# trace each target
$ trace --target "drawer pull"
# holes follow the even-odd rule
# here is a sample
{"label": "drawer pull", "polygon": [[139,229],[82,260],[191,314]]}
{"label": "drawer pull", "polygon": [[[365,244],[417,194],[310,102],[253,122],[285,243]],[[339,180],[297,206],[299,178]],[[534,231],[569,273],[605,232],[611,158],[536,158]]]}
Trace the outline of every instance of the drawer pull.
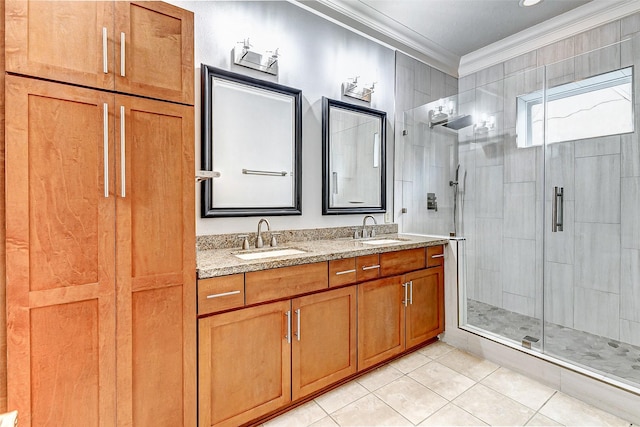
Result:
{"label": "drawer pull", "polygon": [[444,254],[435,254],[437,255],[432,255],[431,257],[432,259],[437,258],[443,258],[444,256]]}
{"label": "drawer pull", "polygon": [[216,294],[212,294],[207,296],[206,298],[208,299],[212,299],[222,297],[239,294],[240,292],[240,290],[237,290],[233,291]]}
{"label": "drawer pull", "polygon": [[346,274],[355,273],[356,271],[356,269],[352,269],[350,270],[341,271],[334,273],[337,275],[342,275]]}
{"label": "drawer pull", "polygon": [[103,56],[103,72],[104,74],[108,74],[108,61],[107,42],[108,44],[107,35],[107,28],[103,26],[102,30],[102,34]]}
{"label": "drawer pull", "polygon": [[362,269],[364,271],[374,269],[379,269],[380,267],[380,265],[373,265],[369,266],[363,266]]}
{"label": "drawer pull", "polygon": [[124,32],[121,32],[121,65],[120,76],[125,77],[126,66],[125,65],[126,51],[126,47],[125,45],[126,41],[126,37]]}
{"label": "drawer pull", "polygon": [[297,327],[295,335],[296,335],[298,341],[300,341],[300,332],[301,314],[301,309],[300,309],[295,310],[295,311],[297,319]]}

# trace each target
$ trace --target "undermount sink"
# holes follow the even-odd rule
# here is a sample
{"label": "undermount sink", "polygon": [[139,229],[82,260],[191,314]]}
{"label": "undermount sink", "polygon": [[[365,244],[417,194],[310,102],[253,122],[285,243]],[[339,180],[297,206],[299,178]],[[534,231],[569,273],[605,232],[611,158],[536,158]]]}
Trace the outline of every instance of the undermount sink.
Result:
{"label": "undermount sink", "polygon": [[362,241],[363,244],[372,245],[381,245],[397,243],[400,243],[407,240],[405,239],[396,239],[384,238],[386,239],[382,239],[366,240]]}
{"label": "undermount sink", "polygon": [[301,254],[306,253],[306,251],[298,249],[292,248],[282,248],[284,249],[279,249],[259,251],[254,252],[242,253],[233,253],[234,256],[243,260],[251,260],[269,258],[283,256]]}

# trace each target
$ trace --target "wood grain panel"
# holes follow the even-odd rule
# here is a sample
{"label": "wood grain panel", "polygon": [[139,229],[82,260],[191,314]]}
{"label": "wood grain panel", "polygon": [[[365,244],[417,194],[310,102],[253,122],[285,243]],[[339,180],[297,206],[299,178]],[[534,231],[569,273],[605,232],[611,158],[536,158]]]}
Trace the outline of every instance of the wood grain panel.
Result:
{"label": "wood grain panel", "polygon": [[328,386],[356,372],[357,363],[356,348],[356,286],[343,288],[299,298],[292,301],[293,324],[292,367],[292,398],[295,400]]}
{"label": "wood grain panel", "polygon": [[[70,421],[66,425],[115,424],[115,332],[114,245],[115,201],[112,193],[104,198],[103,113],[105,103],[113,113],[113,97],[103,92],[7,75],[6,80],[6,150],[6,233],[7,281],[12,284],[7,289],[8,407],[19,410],[21,426],[33,424],[44,425],[56,415]],[[90,384],[99,384],[100,393],[97,409],[92,404],[92,394],[77,382],[76,374]],[[52,346],[52,356],[57,350],[70,366],[49,371],[48,363],[63,363],[46,355],[48,346]],[[90,415],[84,408],[69,414],[86,395]],[[79,358],[80,373],[69,361],[69,355]],[[86,354],[76,348],[86,349],[89,344],[98,350]],[[97,357],[97,366],[90,368],[92,362],[82,357]],[[76,236],[87,237],[81,245]],[[113,143],[112,134],[108,139],[110,151]],[[88,417],[81,422],[75,416]],[[47,265],[33,265],[36,260]],[[90,311],[86,301],[93,301]],[[65,202],[81,206],[64,206]],[[113,150],[108,157],[113,160]]]}
{"label": "wood grain panel", "polygon": [[361,282],[376,279],[380,276],[380,263],[379,254],[373,254],[371,255],[360,256],[356,257],[357,278],[358,282]]}
{"label": "wood grain panel", "polygon": [[[116,95],[116,155],[117,261],[117,315],[120,328],[118,332],[118,424],[125,426],[158,425],[157,413],[166,413],[171,425],[196,425],[196,341],[195,330],[196,314],[194,196],[194,145],[193,108],[159,101]],[[153,327],[155,316],[160,324],[172,324],[168,329],[146,332]],[[157,393],[157,380],[172,387],[170,392]],[[167,355],[147,359],[151,355],[163,352]],[[124,183],[121,175],[122,165],[126,172]],[[123,117],[125,133],[120,132]],[[125,156],[120,155],[123,146]],[[161,373],[162,379],[154,379]]]}
{"label": "wood grain panel", "polygon": [[100,368],[98,324],[99,318],[97,300],[69,304],[57,305],[31,310],[30,334],[31,376],[32,389],[31,422],[33,426],[58,425],[72,426],[77,425],[99,425],[99,402],[100,398],[99,385]]}
{"label": "wood grain panel", "polygon": [[356,282],[356,264],[355,259],[353,256],[352,258],[348,258],[329,261],[329,287],[334,287],[354,283]]}
{"label": "wood grain panel", "polygon": [[[116,27],[115,34],[117,69],[115,86],[117,91],[138,94],[155,98],[190,104],[194,103],[194,66],[193,13],[166,3],[152,1],[128,2],[116,2]],[[121,62],[121,33],[125,33],[125,76],[120,76]]]}
{"label": "wood grain panel", "polygon": [[396,275],[425,268],[425,248],[417,248],[415,249],[411,249],[392,252],[380,253],[380,262],[381,268],[380,273],[382,277]]}
{"label": "wood grain panel", "polygon": [[277,409],[291,400],[291,350],[286,338],[287,324],[285,313],[290,311],[290,301],[283,301],[216,315],[199,320],[199,426],[237,426]]}
{"label": "wood grain panel", "polygon": [[426,265],[428,268],[431,267],[444,266],[444,256],[440,256],[444,254],[444,245],[438,245],[436,246],[430,246],[426,248],[426,252],[427,256]]}
{"label": "wood grain panel", "polygon": [[404,293],[400,276],[377,280],[358,285],[358,371],[367,368],[385,360],[403,351],[405,347],[405,312],[403,303]]}
{"label": "wood grain panel", "polygon": [[294,296],[323,289],[328,287],[328,268],[326,262],[316,263],[245,273],[245,294],[246,304],[252,304]]}
{"label": "wood grain panel", "polygon": [[175,426],[183,425],[183,335],[182,320],[183,316],[182,285],[168,288],[134,293],[132,297],[132,370],[133,426],[152,426],[160,424]]}
{"label": "wood grain panel", "polygon": [[7,372],[6,368],[7,364],[6,355],[6,292],[5,267],[5,154],[5,96],[4,92],[5,82],[5,45],[4,38],[5,20],[1,18],[5,16],[5,3],[3,0],[0,4],[0,37],[0,413],[7,412],[7,407],[6,403],[7,395]]}
{"label": "wood grain panel", "polygon": [[[114,10],[114,3],[107,1],[51,1],[6,0],[6,48],[7,71],[98,88],[113,89],[114,81],[114,50],[113,46]],[[107,28],[108,38],[107,47],[108,73],[103,73],[103,28]]]}
{"label": "wood grain panel", "polygon": [[240,307],[244,305],[244,274],[236,274],[234,275],[198,280],[198,315],[203,315],[228,309]]}
{"label": "wood grain panel", "polygon": [[423,343],[444,331],[444,274],[443,267],[433,268],[407,274],[405,278],[407,282],[411,281],[413,287],[411,302],[406,309],[406,347],[409,348]]}

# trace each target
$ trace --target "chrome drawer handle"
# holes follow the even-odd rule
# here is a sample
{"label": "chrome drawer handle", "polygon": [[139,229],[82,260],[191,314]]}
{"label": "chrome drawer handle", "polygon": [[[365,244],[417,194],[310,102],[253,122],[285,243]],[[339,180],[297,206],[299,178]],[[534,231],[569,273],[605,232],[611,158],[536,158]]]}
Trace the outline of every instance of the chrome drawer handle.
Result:
{"label": "chrome drawer handle", "polygon": [[124,32],[121,32],[121,66],[120,75],[125,78],[125,72],[126,68],[125,64],[126,50],[125,42],[126,44],[126,37]]}
{"label": "chrome drawer handle", "polygon": [[350,269],[352,270],[341,271],[334,273],[337,275],[342,275],[346,274],[355,273],[356,271],[356,269]]}
{"label": "chrome drawer handle", "polygon": [[370,266],[363,266],[362,269],[364,271],[374,269],[379,269],[380,267],[380,265],[374,265]]}
{"label": "chrome drawer handle", "polygon": [[240,292],[240,290],[236,290],[234,291],[233,291],[222,293],[208,295],[206,298],[208,299],[212,299],[222,297],[239,294]]}
{"label": "chrome drawer handle", "polygon": [[437,255],[432,255],[431,257],[432,259],[437,258],[443,258],[444,256],[444,254],[435,254]]}
{"label": "chrome drawer handle", "polygon": [[107,35],[107,28],[103,26],[102,30],[102,34],[103,56],[103,72],[104,74],[108,74],[108,59],[107,42],[108,44]]}
{"label": "chrome drawer handle", "polygon": [[288,344],[291,344],[291,312],[290,310],[286,312],[285,315],[287,319],[287,330],[286,339]]}
{"label": "chrome drawer handle", "polygon": [[103,156],[104,168],[103,172],[104,178],[104,197],[107,198],[109,197],[109,139],[108,116],[108,104],[104,102],[103,107]]}

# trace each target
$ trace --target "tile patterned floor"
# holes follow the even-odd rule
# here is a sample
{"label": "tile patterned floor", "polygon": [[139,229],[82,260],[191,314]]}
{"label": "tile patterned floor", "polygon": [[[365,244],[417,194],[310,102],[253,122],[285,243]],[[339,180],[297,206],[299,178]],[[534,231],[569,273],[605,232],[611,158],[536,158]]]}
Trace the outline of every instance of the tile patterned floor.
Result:
{"label": "tile patterned floor", "polygon": [[[637,387],[640,385],[640,347],[608,338],[581,331],[548,322],[545,326],[546,341],[545,346],[545,353],[576,364],[582,365]],[[477,301],[469,299],[467,303],[467,323],[476,327],[520,343],[525,335],[541,338],[541,320],[523,315]],[[540,350],[541,340],[533,344],[534,349]]]}
{"label": "tile patterned floor", "polygon": [[441,342],[437,342],[381,367],[264,424],[264,427],[345,426],[587,426],[632,426],[629,422],[602,411],[517,373],[471,355]]}

